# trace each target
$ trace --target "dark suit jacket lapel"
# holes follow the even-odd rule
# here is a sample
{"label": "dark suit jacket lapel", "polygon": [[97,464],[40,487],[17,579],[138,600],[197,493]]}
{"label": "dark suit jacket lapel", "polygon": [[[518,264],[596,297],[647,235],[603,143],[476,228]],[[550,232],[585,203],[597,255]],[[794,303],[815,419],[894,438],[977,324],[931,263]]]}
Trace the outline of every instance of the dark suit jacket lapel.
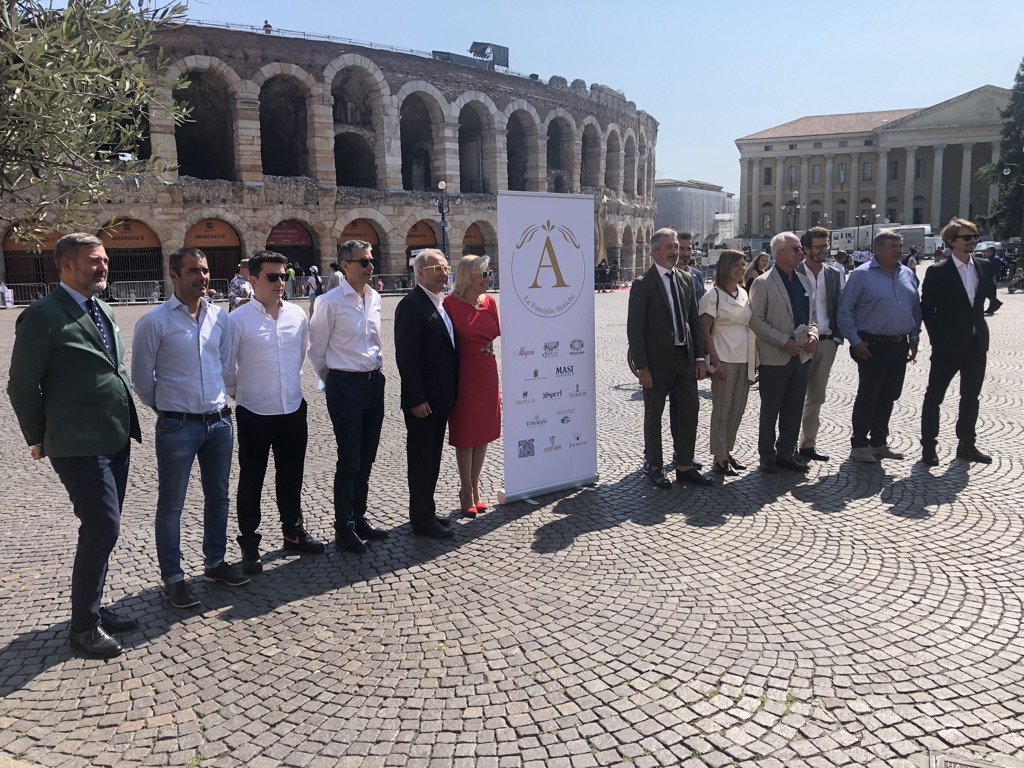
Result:
{"label": "dark suit jacket lapel", "polygon": [[[956,264],[956,257],[951,255],[946,258],[948,275],[947,280],[951,281],[955,284],[957,293],[969,307],[971,304],[967,292],[959,273],[959,270]],[[973,262],[975,270],[978,275],[978,286],[976,290],[975,302],[978,298],[978,294],[981,293],[981,279],[977,263]]]}
{"label": "dark suit jacket lapel", "polygon": [[435,325],[443,336],[447,341],[449,347],[453,347],[452,338],[437,308],[430,297],[426,295],[426,290],[417,285],[416,290],[423,294],[420,298],[425,311],[428,313],[428,320]]}
{"label": "dark suit jacket lapel", "polygon": [[[75,320],[88,338],[92,340],[98,351],[109,361],[114,364],[104,343],[100,332],[95,323],[82,306],[62,287],[58,287],[55,293],[56,298],[64,308],[71,318]],[[111,322],[111,330],[113,333],[113,322]]]}

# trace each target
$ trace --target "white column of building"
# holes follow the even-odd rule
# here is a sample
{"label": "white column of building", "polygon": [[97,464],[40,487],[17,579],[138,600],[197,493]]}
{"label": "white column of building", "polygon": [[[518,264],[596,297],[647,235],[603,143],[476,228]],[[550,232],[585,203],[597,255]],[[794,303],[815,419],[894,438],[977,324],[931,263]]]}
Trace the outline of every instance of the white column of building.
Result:
{"label": "white column of building", "polygon": [[783,157],[776,158],[776,176],[775,181],[776,189],[775,208],[772,220],[773,228],[774,232],[780,232],[786,225],[784,218],[784,202],[783,198],[784,184],[784,175],[787,159]]}
{"label": "white column of building", "polygon": [[739,161],[740,167],[739,216],[739,226],[740,234],[749,231],[748,226],[748,219],[750,207],[749,202],[748,181],[749,183],[748,173],[749,159],[741,157]]}
{"label": "white column of building", "polygon": [[963,218],[967,218],[970,211],[970,190],[973,143],[962,143],[963,155],[958,212],[957,215]]}
{"label": "white column of building", "polygon": [[849,209],[851,221],[847,221],[847,226],[858,226],[863,223],[859,218],[860,210],[859,185],[861,176],[860,161],[860,153],[850,153],[850,162],[851,166],[849,175],[850,185],[850,202]]}
{"label": "white column of building", "polygon": [[931,205],[930,222],[933,232],[938,232],[942,225],[941,218],[942,186],[943,164],[943,160],[945,145],[940,144],[933,147],[934,153],[933,167],[932,171],[933,179],[931,197]]}
{"label": "white column of building", "polygon": [[880,148],[877,153],[876,180],[876,189],[875,202],[877,206],[875,213],[880,214],[880,220],[886,217],[887,180],[888,172],[888,148]]}
{"label": "white column of building", "polygon": [[[990,184],[988,192],[988,201],[987,214],[992,215],[993,207],[999,196],[999,189],[998,184]],[[991,163],[993,167],[998,168],[1000,157],[1001,147],[1000,142],[996,141],[991,143],[992,147],[991,153],[992,157]]]}
{"label": "white column of building", "polygon": [[829,226],[834,226],[833,196],[834,166],[835,154],[825,154],[825,186],[824,207],[823,211],[828,217]]}
{"label": "white column of building", "polygon": [[810,156],[802,155],[800,158],[800,192],[798,212],[798,230],[806,230],[808,227],[808,222],[809,198],[808,194],[809,172],[809,166]]}
{"label": "white column of building", "polygon": [[902,204],[903,215],[902,220],[903,224],[913,224],[913,211],[914,181],[916,173],[916,146],[911,146],[906,148],[906,157],[905,180]]}
{"label": "white column of building", "polygon": [[752,160],[751,178],[750,215],[750,225],[749,234],[756,235],[761,232],[761,210],[760,195],[763,182],[760,157]]}

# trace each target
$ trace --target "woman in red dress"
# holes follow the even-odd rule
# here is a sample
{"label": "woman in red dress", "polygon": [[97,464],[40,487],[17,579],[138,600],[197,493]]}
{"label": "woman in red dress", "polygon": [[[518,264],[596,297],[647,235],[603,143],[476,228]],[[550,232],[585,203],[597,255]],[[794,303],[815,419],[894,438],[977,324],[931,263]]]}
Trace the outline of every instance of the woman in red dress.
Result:
{"label": "woman in red dress", "polygon": [[500,334],[499,319],[495,300],[485,292],[491,284],[493,273],[489,268],[489,258],[465,256],[457,263],[454,284],[450,295],[444,299],[443,306],[450,318],[459,347],[460,359],[458,396],[454,410],[449,414],[449,444],[455,447],[460,480],[460,508],[465,515],[473,516],[489,508],[481,501],[479,482],[488,444],[500,436],[501,408],[496,360],[492,342]]}

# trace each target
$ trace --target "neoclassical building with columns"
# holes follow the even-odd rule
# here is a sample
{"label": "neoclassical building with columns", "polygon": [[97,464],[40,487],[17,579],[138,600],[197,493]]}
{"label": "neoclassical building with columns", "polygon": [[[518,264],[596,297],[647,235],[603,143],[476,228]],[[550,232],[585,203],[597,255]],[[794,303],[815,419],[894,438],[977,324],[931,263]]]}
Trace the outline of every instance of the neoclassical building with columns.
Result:
{"label": "neoclassical building with columns", "polygon": [[[446,233],[450,260],[481,252],[498,259],[496,208],[499,190],[607,194],[605,238],[609,255],[620,259],[625,274],[645,266],[646,250],[634,244],[648,241],[655,225],[654,183],[658,122],[611,87],[555,76],[547,80],[445,61],[429,54],[287,32],[228,29],[196,22],[161,31],[156,41],[170,63],[164,72],[170,79],[187,78],[180,89],[159,93],[159,103],[184,102],[191,110],[186,122],[176,125],[163,107],[150,109],[148,141],[138,149],[141,157],[155,152],[165,167],[160,178],[112,189],[109,200],[92,211],[98,227],[117,218],[117,225],[99,232],[112,254],[112,281],[166,281],[168,254],[185,245],[197,245],[209,254],[214,279],[225,280],[235,274],[239,259],[265,248],[281,251],[305,267],[315,264],[322,270],[335,259],[337,245],[352,238],[369,240],[378,256],[378,272],[397,281],[409,274],[408,257],[415,249],[442,244],[441,218],[433,198],[440,180],[460,202],[451,206]],[[0,222],[0,278],[11,284],[47,285],[58,279],[51,259],[28,252],[9,235],[10,222]]]}
{"label": "neoclassical building with columns", "polygon": [[988,212],[999,191],[977,179],[976,172],[983,165],[998,162],[1000,152],[1001,110],[1007,106],[1010,90],[987,85],[927,108],[803,117],[735,140],[740,153],[739,235],[762,238],[786,229],[803,230],[819,224],[833,229],[871,223],[930,224],[934,233],[954,215],[973,219]]}

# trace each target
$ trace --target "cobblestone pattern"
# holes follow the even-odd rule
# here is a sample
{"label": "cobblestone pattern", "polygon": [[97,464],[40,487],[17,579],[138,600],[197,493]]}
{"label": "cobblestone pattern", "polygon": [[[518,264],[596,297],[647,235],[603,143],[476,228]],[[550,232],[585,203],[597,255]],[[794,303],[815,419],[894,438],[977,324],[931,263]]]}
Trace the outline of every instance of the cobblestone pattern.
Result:
{"label": "cobblestone pattern", "polygon": [[[944,407],[939,468],[916,464],[920,406],[928,367],[926,342],[894,415],[891,444],[909,459],[865,466],[846,460],[856,372],[845,346],[836,359],[818,446],[834,457],[807,475],[746,473],[721,487],[654,492],[638,471],[642,442],[640,394],[625,362],[626,292],[598,295],[599,485],[494,509],[474,520],[457,519],[454,454],[446,456],[439,499],[453,514],[454,543],[412,538],[405,512],[404,438],[391,340],[394,300],[385,299],[387,410],[383,443],[372,479],[371,518],[394,532],[362,557],[334,553],[298,558],[271,551],[266,572],[238,590],[202,582],[198,471],[183,516],[184,565],[205,605],[201,612],[173,610],[160,596],[151,530],[156,490],[151,414],[144,415],[145,443],[134,451],[121,540],[112,558],[107,600],[141,620],[141,629],[123,636],[127,653],[110,663],[74,657],[67,646],[68,595],[75,526],[66,495],[49,465],[30,461],[5,397],[0,405],[3,482],[0,515],[0,753],[45,766],[534,766],[584,768],[592,766],[925,767],[931,750],[1024,758],[1023,527],[1020,516],[1024,305],[1010,297],[991,323],[994,340],[984,392],[979,445],[996,456],[990,467],[953,461],[955,389]],[[334,441],[323,400],[310,373],[305,382],[312,421],[304,506],[313,535],[330,539]],[[757,394],[752,394],[736,456],[755,465]],[[0,373],[5,381],[16,313],[0,312]],[[501,484],[501,447],[493,446],[485,472],[490,499]],[[699,449],[706,452],[711,391],[704,382]],[[145,307],[114,308],[126,338]],[[273,525],[264,524],[265,546],[279,546]]]}

